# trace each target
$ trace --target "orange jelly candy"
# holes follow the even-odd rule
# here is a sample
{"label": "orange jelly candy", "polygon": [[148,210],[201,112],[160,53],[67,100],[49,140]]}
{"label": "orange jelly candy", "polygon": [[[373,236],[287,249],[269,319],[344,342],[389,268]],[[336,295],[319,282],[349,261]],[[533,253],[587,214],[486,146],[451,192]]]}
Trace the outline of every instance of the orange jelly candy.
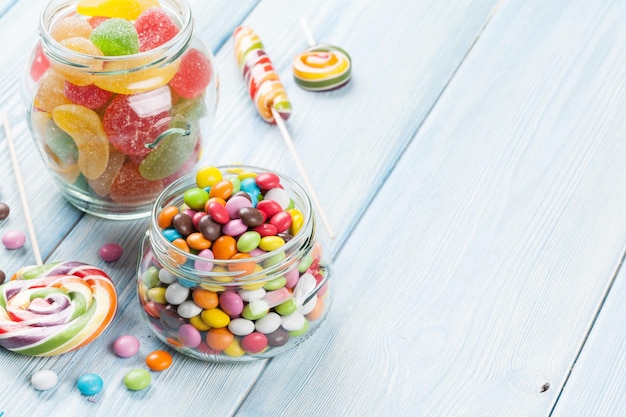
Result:
{"label": "orange jelly candy", "polygon": [[134,20],[144,11],[152,7],[160,7],[158,0],[80,0],[77,5],[77,13],[88,16],[97,16],[117,18],[121,18],[129,20]]}

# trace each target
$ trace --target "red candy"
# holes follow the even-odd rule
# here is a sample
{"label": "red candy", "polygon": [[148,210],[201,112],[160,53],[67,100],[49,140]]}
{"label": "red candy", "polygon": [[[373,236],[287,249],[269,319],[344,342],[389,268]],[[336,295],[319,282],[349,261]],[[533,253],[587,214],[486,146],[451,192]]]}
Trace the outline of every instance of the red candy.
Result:
{"label": "red candy", "polygon": [[93,109],[97,109],[105,105],[112,96],[111,92],[102,89],[93,84],[82,86],[75,85],[66,80],[64,86],[64,93],[67,98],[74,103]]}
{"label": "red candy", "polygon": [[190,99],[200,96],[208,85],[212,76],[212,70],[211,65],[207,57],[200,51],[192,48],[182,56],[180,66],[178,71],[170,82],[170,85],[179,96]]}
{"label": "red candy", "polygon": [[218,202],[214,201],[210,201],[207,205],[208,212],[213,220],[218,223],[222,224],[226,224],[230,219],[229,213],[225,207]]}
{"label": "red candy", "polygon": [[275,226],[279,234],[288,230],[292,223],[292,218],[289,212],[281,211],[272,216],[269,223]]}
{"label": "red candy", "polygon": [[263,200],[258,203],[256,208],[261,211],[265,213],[267,218],[271,219],[274,215],[281,211],[282,211],[282,207],[276,201],[272,200]]}
{"label": "red candy", "polygon": [[130,100],[135,96],[118,95],[111,102],[106,109],[103,118],[103,125],[110,142],[119,150],[128,155],[145,156],[152,150],[145,145],[153,142],[156,137],[168,128],[167,123],[171,118],[166,110],[155,115],[149,115],[145,117],[140,117],[130,105]]}
{"label": "red candy", "polygon": [[34,58],[30,70],[30,75],[33,81],[37,82],[41,77],[45,71],[49,68],[49,61],[45,54],[44,55],[42,44],[38,43],[34,52]]}
{"label": "red candy", "polygon": [[157,47],[172,39],[178,33],[179,28],[169,15],[163,9],[157,8],[150,8],[142,13],[135,21],[135,27],[138,34],[140,45],[140,51],[143,52]]}
{"label": "red candy", "polygon": [[117,203],[129,205],[143,204],[147,200],[151,198],[155,199],[163,188],[161,181],[150,181],[143,178],[140,174],[136,165],[130,162],[126,162],[122,167],[112,185],[110,192],[110,197]]}
{"label": "red candy", "polygon": [[261,235],[261,237],[269,236],[273,236],[277,235],[278,232],[277,227],[269,223],[265,223],[253,229],[255,231]]}
{"label": "red candy", "polygon": [[241,341],[241,347],[247,352],[252,354],[261,352],[267,348],[268,344],[268,340],[264,333],[257,332],[253,332],[243,337]]}
{"label": "red candy", "polygon": [[262,190],[267,190],[278,187],[280,183],[280,180],[278,176],[272,173],[262,173],[257,175],[255,181],[258,187]]}

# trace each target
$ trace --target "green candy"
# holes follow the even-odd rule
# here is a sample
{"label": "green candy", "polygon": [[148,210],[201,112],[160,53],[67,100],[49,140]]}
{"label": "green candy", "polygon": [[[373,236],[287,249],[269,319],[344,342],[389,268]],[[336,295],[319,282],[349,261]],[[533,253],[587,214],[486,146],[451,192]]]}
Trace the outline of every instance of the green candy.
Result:
{"label": "green candy", "polygon": [[143,369],[133,369],[126,374],[124,378],[124,383],[126,387],[130,390],[137,391],[142,390],[146,388],[150,385],[151,381],[151,375],[147,370]]}
{"label": "green candy", "polygon": [[304,334],[308,331],[309,327],[309,324],[308,320],[305,319],[304,324],[300,329],[292,331],[289,331],[289,335],[292,337],[296,337],[300,336]]}
{"label": "green candy", "polygon": [[240,236],[237,241],[237,249],[239,252],[248,253],[257,248],[261,240],[261,236],[258,232],[254,231],[247,231]]}
{"label": "green candy", "polygon": [[[178,171],[192,156],[196,147],[198,139],[198,135],[193,133],[186,135],[182,135],[177,133],[167,135],[159,142],[157,147],[144,158],[139,166],[139,173],[146,179],[156,181],[167,177]],[[194,132],[199,131],[194,128]]]}
{"label": "green candy", "polygon": [[282,316],[287,316],[291,314],[296,311],[297,307],[297,305],[295,299],[291,298],[285,301],[274,308],[275,311]]}
{"label": "green candy", "polygon": [[263,287],[266,290],[270,291],[277,290],[284,287],[286,285],[287,281],[286,277],[282,276],[267,282]]}
{"label": "green candy", "polygon": [[66,164],[76,164],[78,160],[78,148],[73,139],[64,131],[57,126],[52,119],[47,123],[46,130],[47,144],[49,148],[59,159],[61,161]]}
{"label": "green candy", "polygon": [[156,266],[152,265],[142,274],[142,280],[146,287],[151,288],[158,286],[160,282],[159,277],[159,270]]}
{"label": "green candy", "polygon": [[185,191],[183,196],[183,200],[188,207],[194,210],[203,210],[205,205],[209,198],[209,193],[203,189],[199,188],[192,188]]}
{"label": "green candy", "polygon": [[93,30],[89,38],[100,51],[106,56],[118,56],[135,54],[139,52],[139,39],[134,25],[130,22],[124,19],[118,18],[112,18],[104,21]]}

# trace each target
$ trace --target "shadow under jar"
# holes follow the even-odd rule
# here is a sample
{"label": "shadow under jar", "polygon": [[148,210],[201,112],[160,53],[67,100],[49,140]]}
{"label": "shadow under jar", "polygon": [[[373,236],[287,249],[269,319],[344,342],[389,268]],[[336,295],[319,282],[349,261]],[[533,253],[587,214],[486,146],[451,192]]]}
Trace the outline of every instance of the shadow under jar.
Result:
{"label": "shadow under jar", "polygon": [[[130,219],[148,216],[154,201],[167,185],[195,168],[214,121],[218,98],[218,83],[213,56],[194,34],[192,14],[188,4],[182,0],[163,0],[153,2],[127,2],[128,8],[85,7],[81,1],[53,0],[44,8],[39,21],[39,40],[29,59],[23,81],[22,96],[26,106],[27,121],[40,153],[67,200],[82,211],[110,219]],[[144,9],[129,6],[136,3]]]}
{"label": "shadow under jar", "polygon": [[219,362],[240,362],[272,357],[298,345],[312,335],[326,316],[330,303],[329,281],[331,276],[331,263],[324,258],[322,245],[315,237],[315,218],[308,195],[297,183],[282,174],[251,166],[233,165],[207,168],[212,174],[203,169],[175,181],[159,196],[152,211],[150,228],[145,235],[139,257],[137,275],[138,295],[144,319],[159,339],[183,354],[203,360]]}

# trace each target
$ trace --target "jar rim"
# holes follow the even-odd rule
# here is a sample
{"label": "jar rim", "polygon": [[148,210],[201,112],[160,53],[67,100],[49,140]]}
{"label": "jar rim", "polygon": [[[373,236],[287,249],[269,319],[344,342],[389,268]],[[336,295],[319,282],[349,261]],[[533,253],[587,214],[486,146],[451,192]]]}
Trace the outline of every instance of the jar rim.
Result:
{"label": "jar rim", "polygon": [[[98,62],[103,62],[138,61],[137,67],[142,67],[176,59],[186,50],[193,36],[193,20],[190,6],[186,0],[160,0],[160,4],[172,14],[180,25],[180,30],[174,37],[161,45],[149,50],[129,55],[103,56],[93,55],[75,51],[64,46],[52,38],[50,30],[59,19],[67,16],[76,15],[76,5],[79,0],[51,0],[40,14],[38,31],[42,46],[47,55],[58,61],[76,67],[88,69],[92,72],[106,74],[110,72],[106,70],[93,70],[91,66],[81,64],[80,61],[87,59]],[[125,72],[132,71],[133,67],[124,71]],[[116,73],[120,71],[111,71]]]}
{"label": "jar rim", "polygon": [[[221,171],[235,174],[239,171],[248,171],[258,173],[272,173],[279,176],[282,185],[296,195],[301,206],[295,207],[303,213],[304,222],[300,230],[280,248],[247,258],[233,260],[229,259],[208,259],[184,251],[174,245],[161,233],[158,224],[158,213],[165,207],[171,203],[182,202],[182,191],[189,188],[189,184],[192,180],[195,185],[196,170],[179,178],[170,184],[159,194],[152,208],[150,219],[150,226],[148,235],[152,243],[178,256],[182,256],[191,261],[210,262],[224,266],[234,266],[252,262],[261,263],[281,253],[289,254],[280,262],[267,269],[235,279],[231,284],[238,285],[244,282],[254,282],[255,276],[263,277],[276,270],[290,266],[304,252],[308,251],[314,242],[315,238],[315,217],[309,196],[299,183],[283,173],[270,169],[250,165],[236,164],[215,166]],[[241,271],[234,271],[228,275],[222,271],[215,273],[193,269],[186,278],[197,279],[199,273],[208,280],[212,277],[230,275],[234,277],[240,275]],[[159,255],[155,253],[160,262],[165,264]],[[181,273],[179,264],[176,272]],[[221,286],[229,283],[219,282]]]}

